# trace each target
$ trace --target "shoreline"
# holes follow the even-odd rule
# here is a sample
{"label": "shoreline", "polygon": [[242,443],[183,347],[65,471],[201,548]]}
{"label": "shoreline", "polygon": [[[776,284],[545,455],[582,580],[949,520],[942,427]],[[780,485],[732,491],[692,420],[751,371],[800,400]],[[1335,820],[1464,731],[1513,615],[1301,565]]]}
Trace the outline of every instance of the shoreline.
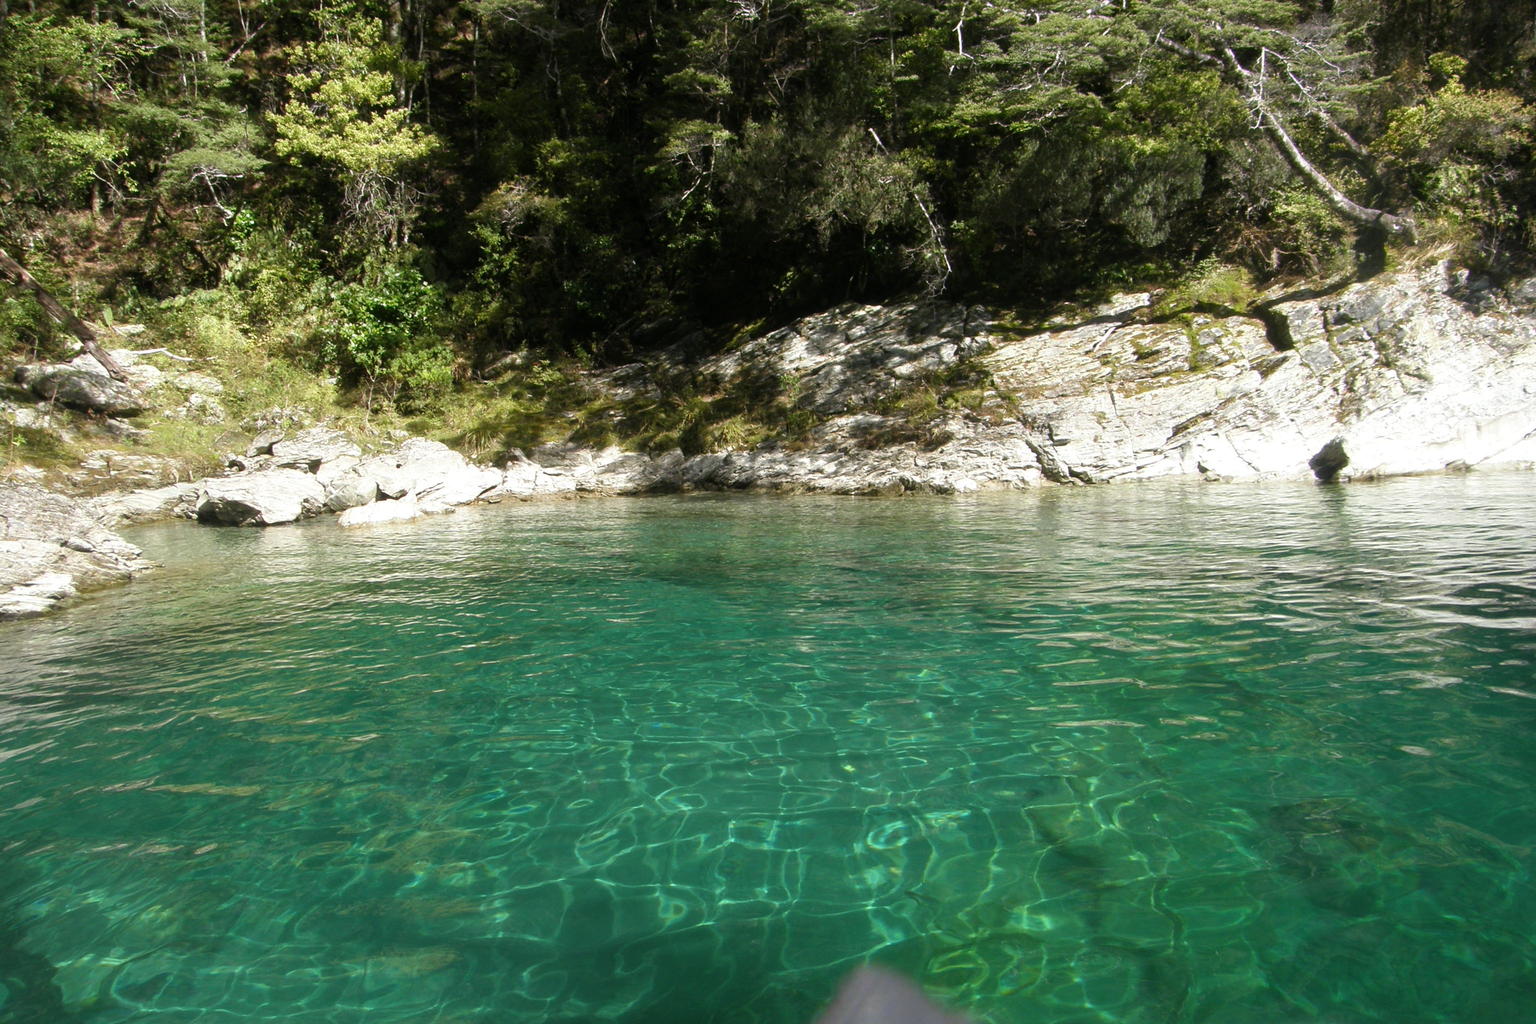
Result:
{"label": "shoreline", "polygon": [[[410,436],[379,452],[330,425],[260,429],[241,454],[226,455],[223,475],[81,499],[47,498],[76,504],[110,548],[116,525],[177,517],[224,525],[271,526],[332,513],[342,527],[411,520],[479,501],[711,491],[850,495],[953,494],[1164,479],[1346,482],[1484,469],[1529,469],[1536,465],[1536,285],[1495,294],[1442,263],[1380,275],[1319,298],[1267,301],[1264,315],[1157,317],[1149,294],[1130,293],[1036,331],[1008,330],[977,309],[925,302],[883,307],[847,306],[791,324],[692,366],[699,423],[741,409],[741,394],[754,394],[779,414],[786,428],[756,443],[650,453],[565,441],[512,450],[499,466],[474,462],[440,442]],[[134,554],[104,570],[65,544],[87,528],[29,527],[24,502],[0,509],[7,516],[0,584],[14,615],[45,612],[101,575],[131,579]],[[589,386],[613,398],[651,408],[665,405],[682,356],[674,351],[643,363],[590,374]],[[7,494],[39,488],[13,480]]]}

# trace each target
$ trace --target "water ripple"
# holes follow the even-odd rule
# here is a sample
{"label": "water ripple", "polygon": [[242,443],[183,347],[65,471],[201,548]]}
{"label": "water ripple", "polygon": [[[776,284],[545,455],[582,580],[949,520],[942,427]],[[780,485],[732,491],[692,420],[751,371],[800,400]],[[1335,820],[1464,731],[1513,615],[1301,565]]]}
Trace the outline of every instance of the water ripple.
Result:
{"label": "water ripple", "polygon": [[137,536],[168,570],[53,620],[0,631],[9,673],[0,683],[0,1015],[97,1022],[182,1020],[805,1022],[851,964],[880,959],[992,1024],[1519,1020],[1536,1001],[1529,865],[1536,838],[1528,728],[1536,711],[1536,534],[1528,476],[1409,481],[1346,488],[1146,486],[928,501],[703,497],[472,509],[413,532],[341,533],[324,524],[265,531],[149,528]]}

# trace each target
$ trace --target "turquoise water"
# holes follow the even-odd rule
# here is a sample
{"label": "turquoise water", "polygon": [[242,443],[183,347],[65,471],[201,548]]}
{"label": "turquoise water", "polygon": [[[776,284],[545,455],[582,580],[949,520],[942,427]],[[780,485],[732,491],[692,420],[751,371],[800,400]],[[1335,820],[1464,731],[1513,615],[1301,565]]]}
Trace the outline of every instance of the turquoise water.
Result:
{"label": "turquoise water", "polygon": [[0,1019],[8,1022],[569,1022],[805,1024],[850,967],[870,959],[895,966],[980,1021],[1008,1024],[1536,1021],[1536,796],[1536,475],[1487,475],[1348,486],[1139,486],[928,500],[712,496],[488,507],[421,524],[346,533],[325,522],[261,532],[166,525],[134,535],[167,569],[55,618],[0,630]]}

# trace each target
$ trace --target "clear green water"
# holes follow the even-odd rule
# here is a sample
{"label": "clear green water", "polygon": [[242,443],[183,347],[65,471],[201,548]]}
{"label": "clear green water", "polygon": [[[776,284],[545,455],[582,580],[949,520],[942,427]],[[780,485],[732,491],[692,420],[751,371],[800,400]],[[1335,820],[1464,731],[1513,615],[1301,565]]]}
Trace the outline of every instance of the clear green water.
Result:
{"label": "clear green water", "polygon": [[1409,480],[1370,486],[1134,487],[930,500],[704,497],[485,508],[420,525],[347,533],[325,523],[260,532],[165,526],[136,536],[168,569],[61,616],[0,631],[0,1021],[81,1022],[807,1022],[850,966],[871,959],[896,966],[978,1019],[1003,1024],[1533,1021],[1536,1017],[1536,796],[1536,476]]}

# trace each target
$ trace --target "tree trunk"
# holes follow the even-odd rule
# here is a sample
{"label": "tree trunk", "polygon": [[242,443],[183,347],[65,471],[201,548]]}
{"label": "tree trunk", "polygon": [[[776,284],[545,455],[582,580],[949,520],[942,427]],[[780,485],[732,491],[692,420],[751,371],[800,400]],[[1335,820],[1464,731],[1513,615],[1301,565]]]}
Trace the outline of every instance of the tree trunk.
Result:
{"label": "tree trunk", "polygon": [[111,377],[120,381],[127,381],[127,375],[122,366],[113,359],[100,344],[93,329],[68,310],[45,288],[28,273],[23,266],[0,248],[0,273],[16,282],[17,285],[29,291],[48,314],[68,331],[81,341],[85,351],[95,358]]}
{"label": "tree trunk", "polygon": [[1389,235],[1401,237],[1410,242],[1417,240],[1413,219],[1361,205],[1351,200],[1328,179],[1301,151],[1277,116],[1266,104],[1259,109],[1264,131],[1278,145],[1291,167],[1344,218],[1362,228],[1379,228]]}
{"label": "tree trunk", "polygon": [[[1159,46],[1192,61],[1218,69],[1224,73],[1229,83],[1239,87],[1256,113],[1262,130],[1277,146],[1292,169],[1343,218],[1360,228],[1402,238],[1410,242],[1417,241],[1416,227],[1412,218],[1365,206],[1350,199],[1303,153],[1264,94],[1257,74],[1241,64],[1232,48],[1224,48],[1219,55],[1201,52],[1158,34],[1154,41]],[[1327,126],[1342,138],[1355,156],[1362,158],[1369,154],[1361,144],[1321,112]]]}

